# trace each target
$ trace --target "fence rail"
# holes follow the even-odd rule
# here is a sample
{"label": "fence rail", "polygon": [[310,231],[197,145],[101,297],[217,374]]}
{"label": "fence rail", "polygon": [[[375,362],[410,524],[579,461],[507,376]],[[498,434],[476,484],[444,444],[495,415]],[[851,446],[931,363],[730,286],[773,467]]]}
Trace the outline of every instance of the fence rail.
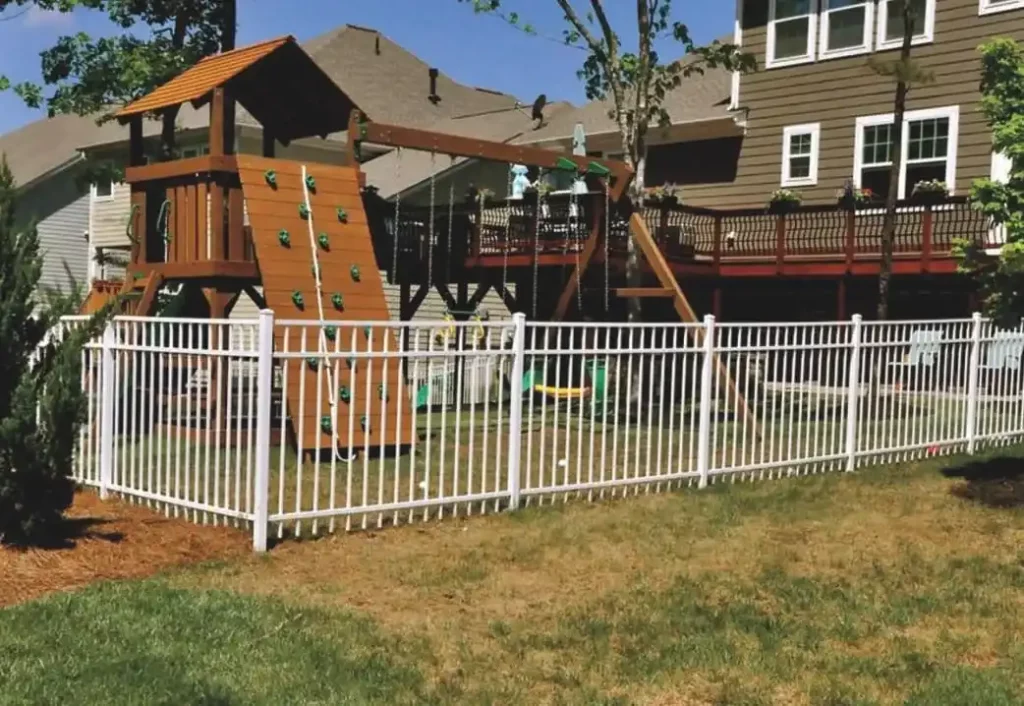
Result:
{"label": "fence rail", "polygon": [[[118,317],[82,353],[82,384],[89,401],[76,459],[76,480],[198,522],[233,524],[251,529],[257,551],[270,539],[477,514],[566,501],[859,468],[1015,441],[1024,436],[1024,330],[1004,331],[982,318],[943,321],[746,324],[722,324],[707,316],[702,325],[530,324],[519,314],[511,322],[438,323],[276,321],[268,310],[252,321]],[[350,448],[331,448],[332,431],[344,425],[362,441]],[[303,425],[323,426],[325,441],[310,449]],[[402,380],[399,389],[370,388],[371,380]],[[336,332],[329,344],[320,329],[329,324]],[[287,404],[298,385],[299,410]]]}

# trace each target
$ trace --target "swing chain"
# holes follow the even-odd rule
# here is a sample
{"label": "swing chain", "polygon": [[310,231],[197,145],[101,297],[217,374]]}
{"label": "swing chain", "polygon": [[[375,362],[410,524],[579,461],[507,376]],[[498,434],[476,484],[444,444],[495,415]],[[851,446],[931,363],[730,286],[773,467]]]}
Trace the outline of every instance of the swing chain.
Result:
{"label": "swing chain", "polygon": [[393,230],[393,257],[391,265],[391,284],[396,284],[398,280],[399,238],[400,238],[400,214],[401,192],[400,171],[402,156],[402,147],[397,147],[396,151],[395,174],[395,183],[398,187],[395,196],[395,210]]}
{"label": "swing chain", "polygon": [[435,233],[435,222],[436,178],[436,169],[435,165],[436,153],[432,151],[430,158],[430,196],[428,233],[427,262],[427,285],[428,289],[434,285],[433,276],[433,252]]}
{"label": "swing chain", "polygon": [[[539,257],[540,235],[540,221],[542,206],[546,197],[542,193],[538,193],[538,197],[535,209],[535,227],[534,240],[533,263],[532,311],[533,318],[537,319],[537,309],[539,277]],[[540,179],[542,175],[537,178]]]}
{"label": "swing chain", "polygon": [[[445,265],[446,277],[445,283],[446,287],[451,280],[452,239],[453,235],[454,205],[455,192],[454,187],[454,180],[449,176],[449,191],[448,228]],[[449,175],[450,175],[455,165],[455,155],[450,155]]]}
{"label": "swing chain", "polygon": [[[510,244],[511,226],[511,220],[512,214],[511,210],[512,176],[511,164],[508,170],[504,215],[506,223],[503,252],[503,261],[502,284],[504,291],[508,291],[508,261]],[[483,209],[481,206],[481,225],[483,222]]]}
{"label": "swing chain", "polygon": [[582,317],[583,310],[582,291],[582,278],[583,274],[580,268],[580,251],[582,242],[580,238],[579,227],[581,221],[579,209],[579,200],[576,191],[576,184],[574,180],[572,189],[571,202],[569,211],[570,215],[570,219],[574,221],[572,230],[574,243],[576,276],[576,287],[578,314]]}

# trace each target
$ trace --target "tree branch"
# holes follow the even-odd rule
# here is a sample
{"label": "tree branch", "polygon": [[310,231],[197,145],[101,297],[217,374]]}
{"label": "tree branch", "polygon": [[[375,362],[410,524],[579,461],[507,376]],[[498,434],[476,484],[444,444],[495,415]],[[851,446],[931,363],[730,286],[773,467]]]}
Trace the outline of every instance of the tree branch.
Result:
{"label": "tree branch", "polygon": [[[597,53],[603,53],[604,51],[600,43],[586,25],[581,20],[569,0],[555,0],[562,10],[566,18],[574,28],[587,43],[592,52]],[[591,0],[592,4],[595,8],[596,13],[600,7],[602,17],[604,13],[599,0]],[[614,54],[613,45],[609,45],[609,55]],[[608,21],[605,17],[605,25]],[[610,25],[606,33],[610,30]]]}

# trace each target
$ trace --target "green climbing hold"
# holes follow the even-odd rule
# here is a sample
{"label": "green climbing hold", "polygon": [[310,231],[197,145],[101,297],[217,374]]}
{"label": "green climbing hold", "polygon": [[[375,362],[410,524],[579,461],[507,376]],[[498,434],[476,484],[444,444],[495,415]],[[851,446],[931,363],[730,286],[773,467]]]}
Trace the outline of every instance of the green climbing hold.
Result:
{"label": "green climbing hold", "polygon": [[363,329],[364,334],[369,340],[372,336],[372,327],[370,326],[364,326]]}
{"label": "green climbing hold", "polygon": [[308,357],[306,360],[307,366],[311,369],[316,369],[319,365],[319,359],[314,357]]}
{"label": "green climbing hold", "polygon": [[382,383],[378,385],[378,395],[379,399],[387,402],[389,398],[386,391],[386,386]]}
{"label": "green climbing hold", "polygon": [[319,246],[324,250],[329,250],[330,242],[327,233],[321,232],[318,237],[317,241]]}
{"label": "green climbing hold", "polygon": [[272,169],[265,171],[264,176],[266,183],[272,187],[277,187],[277,178],[276,171]]}
{"label": "green climbing hold", "polygon": [[367,415],[363,415],[360,420],[360,424],[361,428],[364,432],[368,432],[370,428],[369,419]]}
{"label": "green climbing hold", "polygon": [[361,282],[361,274],[358,265],[354,264],[350,268],[350,273],[353,280],[357,282]]}
{"label": "green climbing hold", "polygon": [[337,327],[330,325],[324,327],[324,334],[327,339],[332,341],[336,339],[337,335]]}
{"label": "green climbing hold", "polygon": [[325,415],[321,417],[320,424],[321,428],[324,433],[331,433],[332,429],[332,422],[330,416]]}
{"label": "green climbing hold", "polygon": [[314,265],[311,265],[311,274],[312,274],[314,278],[318,278],[318,272],[316,264],[312,264]]}
{"label": "green climbing hold", "polygon": [[285,247],[290,247],[290,236],[289,232],[285,229],[281,229],[278,234],[278,239],[280,244]]}
{"label": "green climbing hold", "polygon": [[310,216],[310,209],[305,203],[301,203],[298,207],[298,211],[301,218],[306,219]]}
{"label": "green climbing hold", "polygon": [[348,223],[348,217],[347,213],[345,209],[339,207],[337,210],[337,217],[340,222],[344,223]]}
{"label": "green climbing hold", "polygon": [[348,367],[351,369],[355,367],[355,358],[351,356],[346,359],[346,360]]}
{"label": "green climbing hold", "polygon": [[338,310],[344,310],[344,301],[342,295],[339,293],[334,293],[331,298],[332,303],[334,307]]}
{"label": "green climbing hold", "polygon": [[339,400],[345,403],[349,403],[351,400],[351,395],[350,391],[348,387],[343,385],[339,389]]}
{"label": "green climbing hold", "polygon": [[304,300],[303,296],[301,292],[295,289],[292,294],[292,300],[295,306],[301,310],[304,306]]}
{"label": "green climbing hold", "polygon": [[315,178],[311,175],[307,175],[305,179],[305,184],[308,189],[315,192],[316,187],[316,183]]}

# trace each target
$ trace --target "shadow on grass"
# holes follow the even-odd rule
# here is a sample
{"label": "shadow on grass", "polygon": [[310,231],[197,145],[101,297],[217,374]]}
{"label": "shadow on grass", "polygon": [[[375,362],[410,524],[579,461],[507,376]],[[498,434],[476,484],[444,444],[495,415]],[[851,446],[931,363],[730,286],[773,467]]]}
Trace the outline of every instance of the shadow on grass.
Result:
{"label": "shadow on grass", "polygon": [[1002,456],[986,459],[969,461],[961,465],[944,468],[942,472],[946,477],[963,479],[951,491],[955,496],[981,504],[987,507],[1004,509],[1024,507],[1024,458]]}

